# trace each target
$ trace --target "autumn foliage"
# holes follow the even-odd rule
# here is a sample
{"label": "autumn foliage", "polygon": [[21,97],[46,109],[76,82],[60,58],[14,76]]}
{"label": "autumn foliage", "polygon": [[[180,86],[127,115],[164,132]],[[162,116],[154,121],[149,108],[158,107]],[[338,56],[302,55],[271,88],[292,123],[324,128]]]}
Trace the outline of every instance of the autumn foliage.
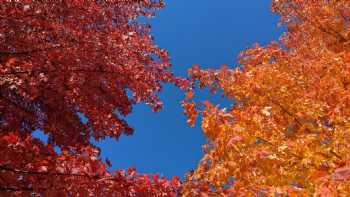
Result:
{"label": "autumn foliage", "polygon": [[[219,69],[203,69],[194,65],[189,71],[192,88],[188,86],[188,81],[174,76],[169,70],[170,64],[167,51],[156,46],[150,34],[150,25],[140,23],[136,17],[150,17],[165,4],[160,0],[98,0],[94,1],[72,0],[42,1],[26,0],[20,1],[0,0],[0,196],[115,196],[119,197],[196,196],[319,196],[324,197],[347,196],[350,192],[350,0],[272,0],[272,10],[281,16],[281,22],[287,29],[280,39],[265,46],[256,45],[240,54],[239,65],[233,68],[223,66]],[[198,116],[202,117],[201,125],[208,142],[204,147],[205,153],[197,169],[187,174],[185,182],[182,186],[176,176],[170,181],[155,174],[138,174],[135,169],[109,171],[110,161],[101,161],[99,148],[92,144],[91,140],[99,140],[109,137],[117,139],[123,134],[130,135],[134,131],[122,117],[132,112],[132,106],[137,103],[147,103],[155,112],[163,105],[157,96],[163,83],[173,83],[188,90],[183,106],[190,125],[194,125]],[[196,86],[207,87],[213,92],[220,90],[233,105],[229,108],[223,108],[208,101],[197,103],[194,95]],[[33,137],[32,132],[39,129],[49,137],[47,143]]]}
{"label": "autumn foliage", "polygon": [[[18,1],[0,0],[0,7],[0,179],[0,196],[27,196],[31,195],[52,196],[175,196],[178,183],[177,177],[171,182],[157,176],[140,175],[133,169],[110,172],[106,170],[108,162],[102,162],[99,156],[99,149],[90,143],[91,139],[99,140],[108,137],[117,138],[122,134],[131,135],[133,130],[122,117],[132,112],[132,104],[142,102],[148,104],[155,112],[162,106],[156,94],[161,90],[161,83],[174,82],[181,85],[181,81],[175,79],[168,69],[170,65],[166,50],[158,48],[153,42],[148,25],[136,22],[138,16],[153,17],[154,11],[164,6],[164,2],[153,0],[122,0],[92,1],[74,0],[40,1],[28,0]],[[47,145],[30,134],[35,130],[41,130],[49,137]],[[86,117],[87,123],[81,120],[82,115]],[[53,147],[61,148],[59,154]]]}
{"label": "autumn foliage", "polygon": [[189,123],[193,123],[198,112],[204,117],[201,123],[203,131],[209,142],[204,148],[206,152],[197,169],[188,175],[183,191],[183,196],[225,196],[231,194],[235,196],[318,196],[327,197],[350,195],[350,137],[349,133],[350,99],[350,1],[346,0],[329,1],[323,0],[274,0],[271,9],[281,15],[281,23],[286,26],[288,31],[281,37],[280,41],[275,41],[264,47],[257,45],[241,53],[239,59],[240,65],[235,68],[223,67],[217,70],[204,70],[195,65],[190,71],[190,77],[201,87],[208,87],[214,90],[222,90],[224,96],[233,102],[232,108],[225,109],[206,101],[204,107],[194,110],[196,103],[189,98],[183,104],[189,116]]}

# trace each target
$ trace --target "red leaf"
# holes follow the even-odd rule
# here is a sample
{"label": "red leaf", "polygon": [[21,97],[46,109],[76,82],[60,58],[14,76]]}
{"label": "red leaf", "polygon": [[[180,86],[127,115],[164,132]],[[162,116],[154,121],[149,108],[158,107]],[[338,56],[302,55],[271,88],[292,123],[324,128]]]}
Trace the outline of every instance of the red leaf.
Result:
{"label": "red leaf", "polygon": [[332,175],[332,179],[333,178],[337,180],[349,180],[350,176],[350,166],[346,166],[336,169]]}

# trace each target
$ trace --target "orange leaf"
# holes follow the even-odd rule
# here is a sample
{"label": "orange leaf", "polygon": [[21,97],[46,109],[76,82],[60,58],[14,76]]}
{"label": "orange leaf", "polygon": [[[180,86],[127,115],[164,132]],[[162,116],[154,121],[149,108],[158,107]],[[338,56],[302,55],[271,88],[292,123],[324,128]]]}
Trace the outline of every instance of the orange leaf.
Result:
{"label": "orange leaf", "polygon": [[192,99],[194,94],[193,91],[188,91],[186,94],[186,99]]}

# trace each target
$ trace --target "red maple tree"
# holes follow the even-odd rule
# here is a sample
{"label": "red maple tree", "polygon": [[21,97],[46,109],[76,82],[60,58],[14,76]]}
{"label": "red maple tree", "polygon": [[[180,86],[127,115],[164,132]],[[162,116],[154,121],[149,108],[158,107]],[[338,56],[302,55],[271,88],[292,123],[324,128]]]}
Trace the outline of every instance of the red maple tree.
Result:
{"label": "red maple tree", "polygon": [[[162,106],[156,94],[161,90],[161,83],[166,82],[184,83],[174,78],[169,69],[170,64],[166,50],[158,48],[153,42],[149,25],[137,22],[137,16],[153,16],[155,10],[164,6],[163,0],[100,0],[92,1],[74,0],[40,1],[28,0],[18,1],[0,0],[0,156],[0,194],[15,195],[31,194],[45,196],[62,196],[66,195],[99,196],[175,196],[178,183],[176,177],[172,183],[155,175],[152,179],[145,175],[136,174],[135,170],[108,172],[105,163],[100,160],[98,148],[90,143],[90,139],[100,140],[106,137],[118,138],[122,134],[132,135],[133,130],[122,117],[130,113],[134,103],[145,102],[155,111]],[[41,130],[48,135],[47,145],[31,136],[34,130]],[[84,115],[88,121],[82,122],[78,114]],[[62,150],[58,155],[54,150],[55,145]]]}

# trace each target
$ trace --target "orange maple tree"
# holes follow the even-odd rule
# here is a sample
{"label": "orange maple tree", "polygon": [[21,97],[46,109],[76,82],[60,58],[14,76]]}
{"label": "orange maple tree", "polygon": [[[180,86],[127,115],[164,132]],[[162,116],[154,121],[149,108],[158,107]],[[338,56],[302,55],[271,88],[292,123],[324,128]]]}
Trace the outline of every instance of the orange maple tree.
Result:
{"label": "orange maple tree", "polygon": [[196,170],[188,175],[183,190],[183,196],[225,196],[231,194],[239,196],[347,196],[350,192],[350,42],[350,0],[273,0],[271,9],[281,15],[281,23],[285,25],[288,31],[282,35],[280,41],[275,41],[264,47],[257,45],[241,53],[239,58],[240,66],[235,68],[222,67],[216,70],[204,70],[195,65],[190,71],[190,77],[202,87],[209,87],[214,91],[218,89],[222,90],[224,96],[231,100],[233,104],[230,109],[225,109],[206,101],[203,108],[196,109],[196,104],[191,98],[193,94],[189,93],[183,105],[189,117],[189,123],[193,124],[198,112],[202,117],[202,129],[209,142],[204,146],[205,154]]}
{"label": "orange maple tree", "polygon": [[[103,162],[99,156],[99,149],[90,143],[91,139],[99,140],[107,137],[118,138],[122,133],[129,135],[134,131],[122,117],[132,112],[132,104],[142,102],[148,104],[156,111],[162,106],[156,94],[161,90],[161,83],[172,82],[182,86],[186,81],[175,78],[169,70],[170,63],[166,50],[158,48],[153,42],[149,25],[137,22],[136,17],[141,16],[149,17],[154,15],[154,11],[164,6],[163,0],[98,0],[94,1],[76,0],[39,1],[31,0],[16,1],[0,0],[0,159],[0,194],[8,196],[22,196],[26,195],[49,196],[175,196],[179,181],[175,177],[172,182],[154,175],[150,176],[136,173],[134,169],[111,172],[106,170],[109,161]],[[48,137],[47,145],[31,136],[34,130],[42,130]],[[87,122],[80,120],[79,113],[87,118]],[[62,151],[58,154],[53,147],[59,147]]]}

